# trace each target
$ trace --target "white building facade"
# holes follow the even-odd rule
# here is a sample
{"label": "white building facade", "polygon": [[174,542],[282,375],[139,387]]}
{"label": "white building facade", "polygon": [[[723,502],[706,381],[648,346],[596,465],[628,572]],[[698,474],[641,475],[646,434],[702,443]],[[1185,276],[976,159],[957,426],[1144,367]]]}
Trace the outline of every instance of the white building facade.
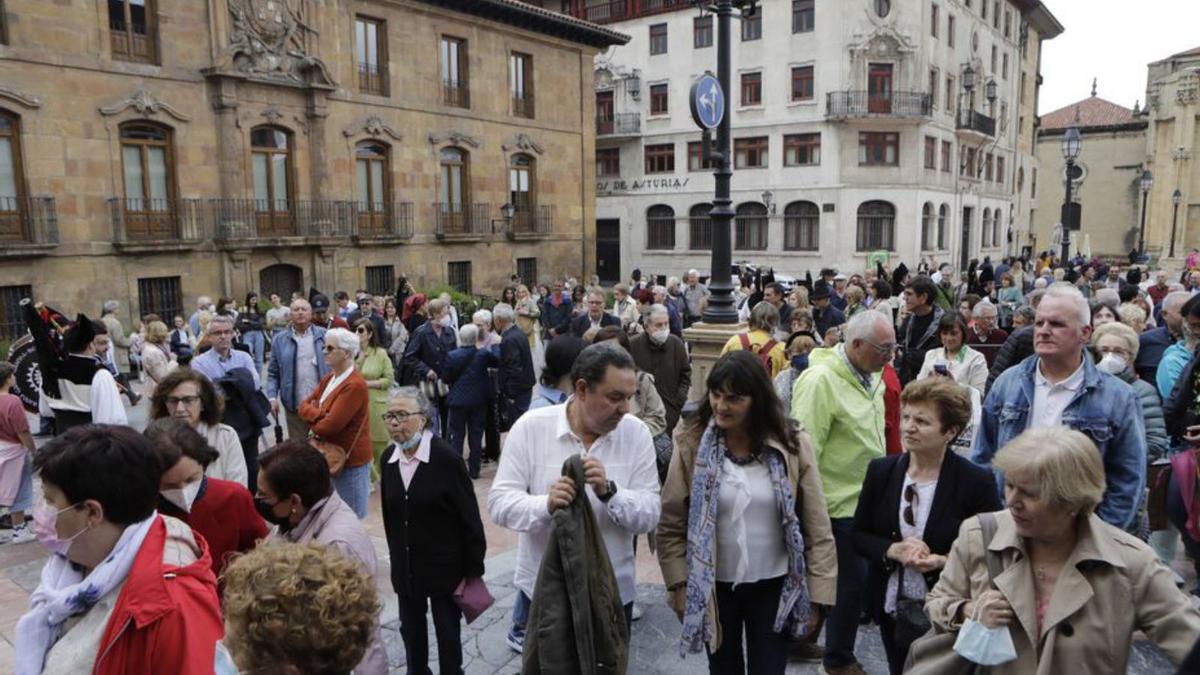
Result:
{"label": "white building facade", "polygon": [[[732,116],[734,231],[733,259],[751,261],[797,277],[832,265],[844,271],[863,271],[872,253],[885,252],[891,264],[948,261],[964,269],[970,259],[1018,251],[1008,232],[1028,229],[1029,207],[1018,204],[1017,170],[1034,164],[1032,147],[1020,147],[1022,65],[1029,48],[1027,21],[1033,9],[1044,10],[1036,0],[764,0],[752,19],[734,19],[729,112]],[[699,132],[691,120],[688,95],[696,76],[716,68],[716,17],[703,17],[684,0],[631,0],[617,3],[568,0],[562,10],[609,24],[633,40],[596,58],[598,272],[605,282],[628,278],[633,268],[658,275],[679,275],[690,268],[709,269],[712,227],[707,217],[714,189],[712,170],[703,166]]]}

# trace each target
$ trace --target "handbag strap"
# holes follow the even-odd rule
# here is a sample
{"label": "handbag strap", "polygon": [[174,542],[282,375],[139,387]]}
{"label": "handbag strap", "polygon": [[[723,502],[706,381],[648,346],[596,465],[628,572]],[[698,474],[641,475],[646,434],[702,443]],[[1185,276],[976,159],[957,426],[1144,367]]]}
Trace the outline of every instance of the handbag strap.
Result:
{"label": "handbag strap", "polygon": [[979,513],[978,517],[981,528],[985,553],[985,558],[988,570],[989,585],[993,583],[995,579],[1003,571],[1002,562],[998,553],[992,552],[989,548],[998,528],[997,520],[994,513]]}

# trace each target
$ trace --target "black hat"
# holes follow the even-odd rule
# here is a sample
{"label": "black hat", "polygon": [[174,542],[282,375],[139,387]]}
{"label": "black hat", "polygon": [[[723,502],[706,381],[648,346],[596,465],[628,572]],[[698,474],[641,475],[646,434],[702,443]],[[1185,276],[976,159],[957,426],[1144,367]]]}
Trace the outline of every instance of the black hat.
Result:
{"label": "black hat", "polygon": [[96,336],[95,326],[89,318],[81,313],[77,315],[75,323],[67,329],[64,335],[64,347],[68,353],[78,353],[86,350],[88,345],[92,343]]}
{"label": "black hat", "polygon": [[310,300],[310,304],[314,312],[328,310],[330,304],[328,298],[322,294],[318,293],[311,296]]}
{"label": "black hat", "polygon": [[813,289],[810,294],[810,301],[813,301],[823,299],[829,299],[831,295],[828,284],[819,282],[815,284]]}

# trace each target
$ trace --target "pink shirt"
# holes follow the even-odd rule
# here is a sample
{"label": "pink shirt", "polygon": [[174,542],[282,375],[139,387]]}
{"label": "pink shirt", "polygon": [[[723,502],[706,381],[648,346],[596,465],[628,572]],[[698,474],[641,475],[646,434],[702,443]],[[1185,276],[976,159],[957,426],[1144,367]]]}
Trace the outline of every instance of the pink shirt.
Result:
{"label": "pink shirt", "polygon": [[403,483],[407,491],[418,466],[422,463],[428,463],[429,459],[432,435],[431,431],[424,431],[415,453],[410,456],[399,450],[393,453],[389,463],[398,464]]}
{"label": "pink shirt", "polygon": [[30,431],[24,408],[19,397],[12,394],[2,394],[0,398],[0,440],[16,443],[20,442],[18,434]]}

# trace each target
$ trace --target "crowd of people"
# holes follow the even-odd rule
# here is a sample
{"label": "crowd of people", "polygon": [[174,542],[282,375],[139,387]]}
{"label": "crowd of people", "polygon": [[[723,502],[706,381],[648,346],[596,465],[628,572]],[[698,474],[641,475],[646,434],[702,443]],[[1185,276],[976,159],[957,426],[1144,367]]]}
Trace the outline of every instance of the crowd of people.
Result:
{"label": "crowd of people", "polygon": [[[789,660],[820,661],[828,674],[864,673],[855,644],[863,621],[877,625],[891,672],[942,672],[962,659],[1010,673],[1123,672],[1139,630],[1179,665],[1200,668],[1200,591],[1172,569],[1180,542],[1200,577],[1200,500],[1196,499],[1200,422],[1200,269],[1173,280],[1166,272],[1113,261],[1041,258],[873,269],[847,275],[830,268],[789,285],[765,269],[738,279],[732,298],[744,323],[693,384],[693,357],[683,331],[702,321],[713,294],[695,270],[678,279],[640,273],[613,288],[567,279],[527,286],[515,278],[488,303],[469,305],[418,292],[401,278],[394,295],[320,294],[199,300],[192,316],[143,316],[128,335],[111,300],[95,322],[81,314],[57,335],[62,356],[43,377],[38,435],[53,435],[39,450],[14,387],[14,368],[0,363],[0,499],[12,526],[4,542],[39,541],[52,553],[16,631],[17,673],[255,672],[285,663],[292,673],[386,673],[375,548],[362,521],[379,504],[409,673],[430,673],[429,616],[440,673],[463,672],[462,623],[478,614],[487,547],[482,515],[517,533],[516,594],[505,640],[531,672],[625,672],[634,622],[637,539],[646,539],[658,559],[669,605],[680,619],[678,654],[705,653],[710,673],[783,673]],[[130,429],[123,397],[136,406],[140,390],[150,398],[150,424],[142,434]],[[482,505],[475,495],[487,463],[495,468]]]}

